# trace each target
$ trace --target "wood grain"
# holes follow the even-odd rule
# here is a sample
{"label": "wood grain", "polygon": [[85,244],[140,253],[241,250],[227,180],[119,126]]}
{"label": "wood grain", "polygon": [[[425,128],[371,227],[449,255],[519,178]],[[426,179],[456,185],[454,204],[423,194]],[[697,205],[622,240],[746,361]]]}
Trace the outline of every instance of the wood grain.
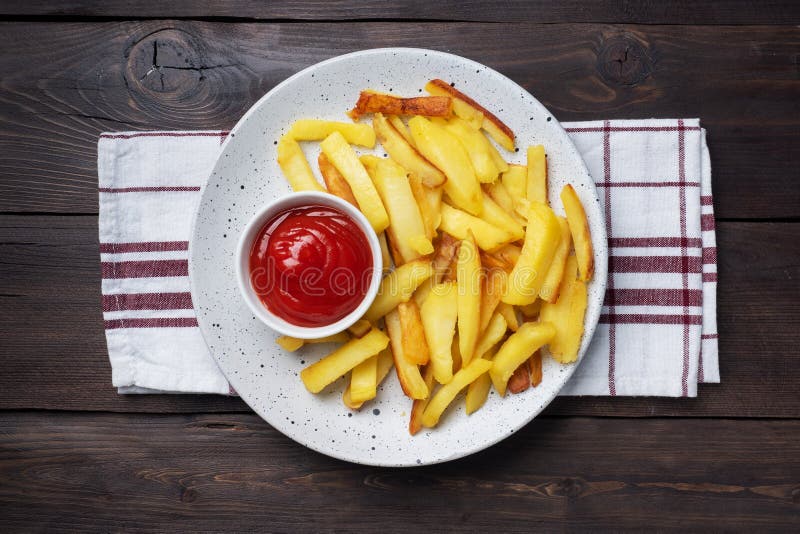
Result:
{"label": "wood grain", "polygon": [[[32,408],[41,409],[126,411],[137,412],[232,411],[249,410],[240,400],[221,397],[168,395],[118,396],[112,387],[102,326],[96,216],[0,216],[0,337],[3,341],[4,370],[0,375],[0,409]],[[759,417],[797,417],[797,392],[800,385],[800,367],[793,351],[800,308],[800,287],[793,281],[800,277],[800,242],[796,239],[800,223],[720,223],[718,228],[720,285],[719,310],[722,384],[702,386],[697,399],[608,398],[558,399],[546,413],[552,415],[654,416],[661,415]]]}
{"label": "wood grain", "polygon": [[532,92],[561,120],[700,116],[709,133],[718,215],[723,218],[800,218],[800,193],[792,163],[800,149],[800,81],[797,50],[800,45],[800,30],[793,26],[641,26],[590,24],[478,23],[230,23],[158,20],[138,22],[17,22],[0,24],[5,49],[0,58],[0,212],[96,213],[96,136],[104,130],[214,128],[229,128],[259,97],[289,75],[320,60],[366,47],[415,46],[450,51],[480,61],[502,72]]}
{"label": "wood grain", "polygon": [[471,457],[441,465],[404,470],[365,467],[333,460],[295,444],[253,415],[145,416],[2,413],[0,421],[0,527],[4,531],[224,530],[329,531],[345,526],[351,532],[407,532],[411,516],[417,531],[627,530],[662,529],[730,531],[796,531],[800,526],[800,421],[663,420],[597,419],[591,418],[539,419],[503,442]]}
{"label": "wood grain", "polygon": [[436,2],[399,0],[394,1],[362,0],[357,3],[347,0],[298,0],[275,2],[239,0],[210,1],[176,0],[165,2],[110,0],[64,0],[57,2],[46,0],[5,0],[0,6],[0,15],[67,17],[111,17],[132,19],[147,18],[212,18],[269,20],[276,19],[305,20],[433,20],[499,22],[535,22],[539,23],[582,22],[667,24],[795,24],[800,22],[800,13],[793,2],[776,0],[757,2],[745,0],[710,0],[703,2],[642,0],[631,2],[604,0],[582,2],[577,0],[543,1],[504,0],[501,4],[477,0],[458,1],[442,0]]}

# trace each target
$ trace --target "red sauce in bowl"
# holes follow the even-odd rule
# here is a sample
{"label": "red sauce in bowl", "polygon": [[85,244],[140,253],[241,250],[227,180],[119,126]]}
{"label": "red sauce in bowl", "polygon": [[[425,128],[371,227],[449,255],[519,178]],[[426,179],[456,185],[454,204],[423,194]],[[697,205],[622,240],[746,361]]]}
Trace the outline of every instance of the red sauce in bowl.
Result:
{"label": "red sauce in bowl", "polygon": [[373,261],[370,246],[366,236],[357,223],[340,209],[321,205],[310,205],[284,210],[267,222],[257,234],[250,252],[249,263],[251,285],[261,301],[272,313],[297,326],[308,327],[326,326],[343,318],[357,308],[364,298],[372,281]]}

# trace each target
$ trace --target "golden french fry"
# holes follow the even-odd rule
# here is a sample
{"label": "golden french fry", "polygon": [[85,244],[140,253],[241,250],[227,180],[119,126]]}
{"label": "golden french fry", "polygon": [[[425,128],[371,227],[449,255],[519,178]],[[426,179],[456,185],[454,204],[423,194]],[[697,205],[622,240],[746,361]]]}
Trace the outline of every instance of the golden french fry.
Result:
{"label": "golden french fry", "polygon": [[493,315],[486,329],[476,343],[475,354],[476,357],[482,357],[504,337],[508,327],[507,322],[502,314],[498,312]]}
{"label": "golden french fry", "polygon": [[279,141],[277,147],[277,161],[285,177],[294,191],[324,191],[324,189],[315,178],[310,166],[298,142],[285,134]]}
{"label": "golden french fry", "polygon": [[443,191],[443,187],[438,187],[432,188],[428,187],[424,187],[423,190],[429,206],[431,214],[431,223],[433,230],[431,238],[435,236],[436,231],[439,227],[441,220],[441,211]]}
{"label": "golden french fry", "polygon": [[508,232],[511,236],[514,242],[523,238],[525,234],[523,226],[519,223],[507,212],[492,200],[490,196],[484,193],[482,199],[483,210],[480,218],[494,226]]}
{"label": "golden french fry", "polygon": [[514,236],[504,229],[498,228],[475,216],[446,204],[442,204],[440,229],[458,239],[464,239],[470,230],[473,234],[477,245],[483,250],[493,251],[515,240]]}
{"label": "golden french fry", "polygon": [[404,392],[407,396],[413,399],[422,399],[427,398],[429,391],[420,373],[418,366],[409,359],[403,350],[402,337],[403,334],[399,316],[397,310],[393,310],[386,315],[385,320],[387,332],[391,341],[392,352],[396,371],[399,381]]}
{"label": "golden french fry", "polygon": [[[419,432],[422,428],[422,418],[424,411],[431,397],[430,395],[424,399],[416,399],[412,401],[412,405],[409,423],[409,432],[412,436]],[[423,379],[429,392],[433,390],[434,382],[434,374],[431,365],[427,365],[423,373]]]}
{"label": "golden french fry", "polygon": [[[386,348],[377,355],[377,360],[376,383],[379,386],[385,378],[393,366],[393,357],[390,349]],[[349,383],[343,394],[342,398],[344,405],[353,410],[357,410],[361,408],[364,402],[354,403],[350,396],[350,385]]]}
{"label": "golden french fry", "polygon": [[409,131],[407,125],[403,121],[401,117],[397,115],[387,115],[386,118],[390,125],[394,127],[410,145],[414,146],[414,142]]}
{"label": "golden french fry", "polygon": [[300,376],[307,389],[313,393],[317,393],[365,360],[383,350],[389,344],[389,339],[384,333],[377,329],[373,329],[363,337],[351,340],[327,356],[302,370]]}
{"label": "golden french fry", "polygon": [[375,397],[377,393],[377,366],[378,356],[376,355],[365,360],[352,369],[350,383],[350,401],[355,404],[360,404]]}
{"label": "golden french fry", "polygon": [[[372,155],[363,155],[359,160],[367,171],[389,216],[390,223],[387,230],[404,263],[418,259],[421,255],[411,244],[412,238],[419,238],[423,241],[427,240],[425,227],[419,207],[416,201],[404,169],[392,160],[380,158]],[[432,249],[432,245],[428,240],[428,246]]]}
{"label": "golden french fry", "polygon": [[542,359],[541,350],[537,350],[531,357],[529,361],[530,369],[530,378],[532,387],[536,387],[541,383],[543,374],[542,365]]}
{"label": "golden french fry", "polygon": [[430,239],[424,235],[415,235],[406,239],[411,249],[413,250],[421,256],[425,256],[433,253],[434,249],[433,245]]}
{"label": "golden french fry", "polygon": [[457,258],[457,281],[458,291],[457,306],[459,341],[459,348],[463,361],[462,365],[468,365],[472,358],[479,333],[481,300],[481,269],[480,256],[472,234],[468,232],[467,237],[461,241]]}
{"label": "golden french fry", "polygon": [[413,295],[413,299],[417,304],[417,306],[421,308],[424,303],[429,295],[432,289],[436,284],[435,278],[436,277],[432,276],[420,285],[415,291]]}
{"label": "golden french fry", "polygon": [[[504,272],[497,269],[488,269],[482,279],[480,317],[479,332],[484,333],[487,327],[494,314],[496,308],[504,291],[504,287],[507,277]],[[476,356],[482,354],[476,350]]]}
{"label": "golden french fry", "polygon": [[511,274],[502,300],[506,303],[516,305],[530,304],[537,298],[560,240],[560,229],[557,217],[549,207],[538,202],[531,202],[527,217],[528,221],[524,242],[520,256]]}
{"label": "golden french fry", "polygon": [[369,113],[383,113],[389,115],[416,115],[448,117],[452,114],[452,98],[439,96],[403,98],[373,91],[366,90],[361,92],[355,107],[348,114],[352,119],[357,121],[363,115]]}
{"label": "golden french fry", "polygon": [[453,369],[452,346],[455,332],[457,317],[457,305],[458,297],[456,284],[452,282],[446,282],[433,287],[421,307],[420,314],[430,354],[430,367],[438,383],[448,383],[452,377]]}
{"label": "golden french fry", "polygon": [[495,202],[499,206],[520,225],[524,226],[528,223],[523,217],[516,213],[515,208],[515,204],[505,184],[500,180],[490,184],[483,185],[485,191]]}
{"label": "golden french fry", "polygon": [[324,139],[335,131],[339,132],[346,139],[348,143],[359,145],[368,148],[374,148],[376,140],[375,132],[369,125],[310,119],[301,119],[294,122],[287,133],[287,136],[298,141],[319,141]]}
{"label": "golden french fry", "polygon": [[407,302],[398,304],[397,310],[400,319],[402,334],[402,342],[403,352],[410,361],[418,365],[424,365],[428,363],[430,355],[423,324],[420,315],[420,310],[415,300],[412,299]]}
{"label": "golden french fry", "polygon": [[587,288],[585,282],[576,278],[578,261],[575,256],[570,256],[567,261],[560,295],[555,304],[543,303],[540,313],[540,320],[552,322],[555,326],[555,334],[548,347],[552,356],[561,363],[576,362],[584,329],[584,317],[587,304]]}
{"label": "golden french fry", "polygon": [[390,252],[386,234],[385,232],[378,235],[381,252],[384,273],[388,273],[391,269],[393,265],[393,261],[392,256]]}
{"label": "golden french fry", "polygon": [[439,217],[438,208],[434,208],[430,202],[426,190],[428,189],[423,185],[421,180],[418,175],[414,173],[410,173],[408,179],[411,190],[422,217],[425,229],[425,237],[430,241],[435,237],[437,228],[439,224]]}
{"label": "golden french fry", "polygon": [[468,153],[476,175],[479,181],[483,183],[491,183],[496,180],[500,171],[497,167],[490,151],[494,149],[491,144],[482,133],[472,128],[464,121],[457,117],[453,117],[444,125],[445,129],[456,137],[461,143]]}
{"label": "golden french fry", "polygon": [[410,173],[415,174],[427,187],[435,187],[443,184],[446,179],[445,174],[430,162],[416,149],[414,144],[410,143],[382,114],[376,113],[373,119],[373,127],[379,141],[390,157]]}
{"label": "golden french fry", "polygon": [[399,303],[408,301],[418,287],[432,275],[433,271],[430,260],[416,260],[400,266],[382,280],[377,296],[364,317],[374,324],[390,311],[396,308]]}
{"label": "golden french fry", "polygon": [[453,98],[453,112],[459,117],[473,125],[479,120],[478,124],[499,144],[504,148],[512,152],[515,150],[514,132],[496,116],[484,108],[471,98],[440,79],[433,79],[424,88],[430,93],[436,95],[445,95]]}
{"label": "golden french fry", "polygon": [[493,366],[492,362],[481,358],[477,358],[468,365],[460,370],[455,374],[450,382],[440,387],[433,396],[424,411],[422,419],[423,426],[430,428],[436,426],[443,412],[461,390],[466,387],[480,376],[490,370]]}
{"label": "golden french fry", "polygon": [[325,337],[314,339],[302,339],[289,336],[281,336],[276,341],[281,347],[290,352],[294,352],[306,344],[339,343],[346,343],[351,339],[345,331]]}
{"label": "golden french fry", "polygon": [[389,216],[369,175],[352,148],[339,131],[335,131],[319,144],[322,151],[333,165],[344,177],[351,189],[361,211],[369,221],[376,233],[380,233],[389,226]]}
{"label": "golden french fry", "polygon": [[514,164],[510,164],[508,170],[501,175],[501,183],[505,186],[513,201],[526,198],[527,192],[527,167],[525,166]]}
{"label": "golden french fry", "polygon": [[518,331],[519,325],[519,321],[517,316],[516,311],[513,306],[503,302],[501,302],[497,307],[497,313],[501,314],[506,321],[508,328],[514,332]]}
{"label": "golden french fry", "polygon": [[491,380],[488,374],[484,373],[469,385],[467,390],[465,402],[467,415],[470,415],[482,407],[488,397],[491,386]]}
{"label": "golden french fry", "polygon": [[324,153],[320,153],[318,159],[318,165],[327,188],[328,192],[345,200],[357,208],[358,204],[348,183],[338,170],[329,161]]}
{"label": "golden french fry", "polygon": [[370,331],[372,327],[371,323],[365,319],[360,319],[350,327],[347,330],[353,337],[360,338]]}
{"label": "golden french fry", "polygon": [[579,267],[580,280],[584,281],[588,281],[592,279],[594,268],[594,261],[593,248],[589,226],[584,209],[574,189],[571,185],[567,185],[562,189],[561,198],[566,214],[572,236]]}
{"label": "golden french fry", "polygon": [[492,252],[493,255],[499,258],[505,262],[513,267],[517,262],[521,254],[521,247],[513,244],[508,244]]}
{"label": "golden french fry", "polygon": [[409,127],[413,138],[418,149],[426,159],[432,163],[444,173],[447,178],[444,184],[444,190],[458,207],[474,215],[480,215],[482,208],[480,186],[467,153],[459,141],[444,128],[418,115],[409,121]]}
{"label": "golden french fry", "polygon": [[548,204],[548,198],[547,193],[548,189],[547,182],[547,171],[544,147],[541,145],[536,145],[528,147],[527,154],[527,193],[526,197],[528,200]]}
{"label": "golden french fry", "polygon": [[490,375],[495,388],[501,396],[505,395],[508,381],[516,369],[532,355],[534,351],[551,341],[555,334],[555,328],[549,321],[539,323],[525,323],[505,341],[493,359]]}
{"label": "golden french fry", "polygon": [[543,284],[540,290],[539,295],[542,300],[553,303],[558,299],[559,292],[564,271],[569,254],[572,242],[571,235],[567,220],[562,217],[558,217],[560,232],[560,240],[555,252]]}

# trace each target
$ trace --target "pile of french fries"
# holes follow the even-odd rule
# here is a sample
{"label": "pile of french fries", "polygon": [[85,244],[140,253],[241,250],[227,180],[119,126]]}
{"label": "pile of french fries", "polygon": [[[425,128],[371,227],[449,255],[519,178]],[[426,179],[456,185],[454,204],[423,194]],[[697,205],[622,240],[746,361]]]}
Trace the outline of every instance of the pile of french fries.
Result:
{"label": "pile of french fries", "polygon": [[[501,120],[451,85],[437,79],[425,85],[431,96],[405,98],[364,90],[349,115],[356,123],[309,120],[296,121],[278,143],[278,163],[294,191],[317,190],[335,194],[361,209],[380,239],[386,273],[378,295],[363,319],[346,331],[327,338],[307,341],[283,336],[277,341],[285,350],[295,351],[307,343],[340,343],[339,348],[302,371],[300,377],[309,391],[316,394],[349,372],[343,403],[355,411],[377,396],[377,389],[393,367],[405,394],[412,400],[409,433],[436,426],[446,408],[466,388],[466,411],[469,415],[482,407],[492,386],[500,396],[536,387],[542,380],[542,347],[559,363],[576,362],[583,335],[588,283],[593,275],[592,242],[584,209],[571,185],[564,187],[559,197],[567,218],[557,216],[548,203],[547,164],[543,145],[527,147],[527,165],[509,164],[495,145],[508,152],[515,152],[515,134]],[[318,164],[325,188],[317,180],[298,142],[320,141]],[[373,149],[378,141],[388,157],[357,154],[352,145]],[[357,121],[372,114],[372,124]]]}

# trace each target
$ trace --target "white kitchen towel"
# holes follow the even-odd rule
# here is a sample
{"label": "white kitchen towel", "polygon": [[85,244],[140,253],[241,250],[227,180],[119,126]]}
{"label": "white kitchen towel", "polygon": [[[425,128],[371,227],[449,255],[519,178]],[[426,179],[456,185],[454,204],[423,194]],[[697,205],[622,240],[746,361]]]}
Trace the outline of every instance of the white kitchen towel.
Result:
{"label": "white kitchen towel", "polygon": [[[588,395],[696,396],[698,382],[719,382],[716,318],[716,252],[710,166],[704,133],[697,119],[671,120],[606,120],[563,124],[583,156],[596,183],[608,226],[610,258],[608,289],[602,315],[590,349],[562,395]],[[189,290],[187,250],[191,223],[204,185],[227,133],[223,131],[160,132],[102,133],[98,145],[98,159],[103,308],[113,383],[120,393],[151,393],[158,392],[235,394],[208,351],[198,327]]]}

